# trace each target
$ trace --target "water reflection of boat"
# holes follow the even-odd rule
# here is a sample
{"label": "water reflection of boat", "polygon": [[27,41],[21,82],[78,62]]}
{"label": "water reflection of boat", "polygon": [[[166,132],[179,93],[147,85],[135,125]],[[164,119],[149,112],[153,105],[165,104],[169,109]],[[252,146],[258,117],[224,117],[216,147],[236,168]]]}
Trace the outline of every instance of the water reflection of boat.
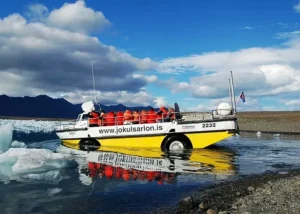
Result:
{"label": "water reflection of boat", "polygon": [[101,151],[91,152],[87,155],[88,167],[87,172],[90,177],[94,178],[98,177],[102,178],[105,177],[109,179],[122,179],[126,181],[131,180],[147,180],[150,182],[156,180],[161,185],[164,181],[168,183],[174,182],[177,176],[183,174],[205,174],[228,175],[235,175],[235,168],[233,164],[233,160],[234,156],[232,152],[219,149],[209,149],[193,150],[182,153],[164,153],[159,150],[133,150],[121,148],[107,148],[102,147]]}

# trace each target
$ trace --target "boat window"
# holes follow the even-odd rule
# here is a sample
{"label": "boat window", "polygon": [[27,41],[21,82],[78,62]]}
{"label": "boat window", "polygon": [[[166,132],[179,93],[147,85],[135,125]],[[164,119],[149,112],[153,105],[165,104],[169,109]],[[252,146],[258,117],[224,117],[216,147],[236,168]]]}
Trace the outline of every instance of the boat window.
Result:
{"label": "boat window", "polygon": [[88,120],[88,114],[83,114],[82,116],[82,120]]}

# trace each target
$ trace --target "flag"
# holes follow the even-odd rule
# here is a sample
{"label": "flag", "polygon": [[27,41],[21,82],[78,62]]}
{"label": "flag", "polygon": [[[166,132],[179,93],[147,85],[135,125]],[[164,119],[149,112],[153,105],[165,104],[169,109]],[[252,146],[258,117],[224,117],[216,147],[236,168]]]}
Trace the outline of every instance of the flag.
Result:
{"label": "flag", "polygon": [[245,96],[243,90],[240,95],[240,99],[241,98],[244,103],[245,101]]}

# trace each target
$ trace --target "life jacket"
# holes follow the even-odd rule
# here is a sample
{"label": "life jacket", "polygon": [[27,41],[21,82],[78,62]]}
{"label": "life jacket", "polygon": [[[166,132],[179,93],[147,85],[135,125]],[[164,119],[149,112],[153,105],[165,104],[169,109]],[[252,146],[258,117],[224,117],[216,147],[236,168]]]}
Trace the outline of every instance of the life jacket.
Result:
{"label": "life jacket", "polygon": [[133,120],[134,122],[139,123],[140,121],[140,116],[138,112],[134,112],[133,115]]}
{"label": "life jacket", "polygon": [[168,114],[168,112],[165,107],[161,107],[158,114],[157,113],[157,118],[155,119],[159,119],[166,118]]}
{"label": "life jacket", "polygon": [[175,118],[175,113],[173,109],[172,109],[168,112],[170,119],[174,120]]}
{"label": "life jacket", "polygon": [[115,117],[113,112],[110,112],[106,115],[105,120],[105,125],[107,126],[111,126],[115,125]]}
{"label": "life jacket", "polygon": [[147,179],[149,182],[153,181],[153,180],[155,176],[155,172],[151,171],[148,171],[147,174]]}
{"label": "life jacket", "polygon": [[156,123],[156,120],[157,116],[155,111],[153,110],[149,110],[148,112],[148,116],[147,123]]}
{"label": "life jacket", "polygon": [[111,166],[107,166],[109,165],[105,166],[105,176],[109,179],[111,179],[113,175],[113,167]]}
{"label": "life jacket", "polygon": [[147,123],[148,117],[148,115],[146,111],[144,110],[142,110],[141,115],[141,123],[144,123],[142,124]]}
{"label": "life jacket", "polygon": [[118,167],[117,168],[115,176],[117,179],[120,179],[122,176],[123,171],[122,168]]}
{"label": "life jacket", "polygon": [[130,171],[125,169],[124,168],[122,176],[125,181],[128,181],[130,178]]}
{"label": "life jacket", "polygon": [[99,115],[95,112],[91,112],[91,116],[90,117],[92,118],[89,118],[89,124],[92,125],[98,125],[98,123],[99,117],[98,119]]}
{"label": "life jacket", "polygon": [[123,113],[124,112],[117,112],[117,125],[123,125],[124,118]]}
{"label": "life jacket", "polygon": [[126,110],[124,114],[124,121],[132,121],[133,118],[132,117],[131,111],[130,110]]}

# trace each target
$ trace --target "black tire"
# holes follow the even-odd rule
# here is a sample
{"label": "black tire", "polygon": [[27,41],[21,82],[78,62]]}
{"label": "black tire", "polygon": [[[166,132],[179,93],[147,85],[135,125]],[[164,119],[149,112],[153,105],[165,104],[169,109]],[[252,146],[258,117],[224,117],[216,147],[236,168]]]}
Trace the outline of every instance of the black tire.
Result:
{"label": "black tire", "polygon": [[98,149],[99,149],[100,145],[100,143],[95,139],[82,139],[79,144],[79,146],[80,150],[87,151],[94,151]]}
{"label": "black tire", "polygon": [[163,150],[166,152],[178,151],[183,150],[189,149],[189,142],[187,138],[187,137],[180,135],[171,135],[171,136],[167,138],[163,146]]}

